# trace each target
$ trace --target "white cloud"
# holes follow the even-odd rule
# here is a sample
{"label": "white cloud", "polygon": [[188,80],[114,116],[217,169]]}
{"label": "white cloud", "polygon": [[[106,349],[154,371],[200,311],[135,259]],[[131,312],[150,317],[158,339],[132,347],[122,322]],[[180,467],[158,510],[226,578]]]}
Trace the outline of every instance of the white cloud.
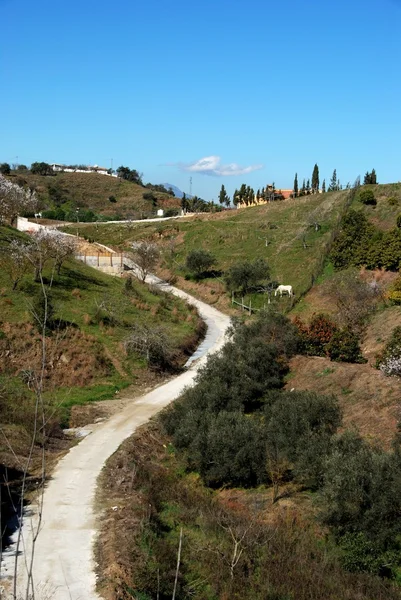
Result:
{"label": "white cloud", "polygon": [[235,163],[225,164],[227,165],[221,164],[221,158],[218,156],[208,156],[188,164],[184,163],[178,163],[170,164],[170,166],[177,166],[182,170],[195,173],[212,176],[228,176],[243,175],[262,168],[263,164],[252,165],[245,167],[243,167]]}

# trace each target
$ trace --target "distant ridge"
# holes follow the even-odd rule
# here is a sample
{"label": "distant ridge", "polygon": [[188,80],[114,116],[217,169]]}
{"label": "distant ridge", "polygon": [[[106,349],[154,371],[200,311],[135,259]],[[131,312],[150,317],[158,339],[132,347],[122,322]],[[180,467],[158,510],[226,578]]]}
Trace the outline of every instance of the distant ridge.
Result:
{"label": "distant ridge", "polygon": [[[178,187],[172,184],[168,183],[163,183],[159,184],[162,185],[168,190],[170,187],[174,192],[175,196],[178,198],[182,198],[184,194]],[[192,198],[193,196],[186,194],[187,199],[188,198]]]}

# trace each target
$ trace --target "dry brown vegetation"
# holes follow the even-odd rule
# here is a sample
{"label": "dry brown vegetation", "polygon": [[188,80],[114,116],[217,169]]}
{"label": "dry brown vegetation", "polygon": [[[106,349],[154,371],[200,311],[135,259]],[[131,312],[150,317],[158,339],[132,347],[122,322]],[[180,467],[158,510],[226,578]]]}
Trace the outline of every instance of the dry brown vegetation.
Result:
{"label": "dry brown vegetation", "polygon": [[[45,378],[45,389],[51,389],[55,386],[83,387],[90,384],[96,379],[106,377],[110,374],[111,361],[106,355],[104,348],[98,339],[73,327],[68,327],[63,331],[58,332],[53,336],[48,338],[47,343]],[[18,375],[29,379],[29,373],[38,372],[42,359],[42,340],[35,327],[29,323],[14,324],[6,323],[2,325],[2,330],[5,335],[0,341],[0,370],[11,375]]]}
{"label": "dry brown vegetation", "polygon": [[345,573],[328,547],[320,546],[318,540],[327,534],[309,518],[315,511],[307,494],[271,505],[270,490],[259,489],[247,492],[238,490],[210,492],[195,474],[185,474],[179,459],[155,421],[141,428],[110,460],[101,475],[101,489],[98,494],[100,533],[97,545],[98,590],[106,600],[127,600],[133,597],[170,599],[174,581],[179,532],[183,530],[183,543],[178,582],[178,598],[255,600],[281,599],[314,600],[383,600],[400,598],[399,589],[370,576]]}

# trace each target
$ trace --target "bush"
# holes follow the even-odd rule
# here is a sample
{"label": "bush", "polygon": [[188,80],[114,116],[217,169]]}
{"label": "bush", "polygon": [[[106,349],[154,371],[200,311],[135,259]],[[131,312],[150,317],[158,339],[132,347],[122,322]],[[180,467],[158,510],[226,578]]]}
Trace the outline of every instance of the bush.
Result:
{"label": "bush", "polygon": [[336,324],[328,317],[321,313],[313,315],[309,325],[304,324],[300,318],[296,317],[294,321],[300,336],[300,352],[308,355],[323,356],[327,354],[326,350],[326,346],[331,340],[334,334],[337,330]]}
{"label": "bush", "polygon": [[396,224],[398,228],[401,228],[401,215],[400,213],[397,217]]}
{"label": "bush", "polygon": [[239,292],[243,295],[252,290],[259,285],[266,285],[270,277],[270,269],[268,263],[263,258],[259,258],[252,261],[247,260],[235,264],[229,268],[225,275],[225,280],[227,288],[230,292]]}
{"label": "bush", "polygon": [[340,226],[340,232],[334,241],[329,259],[333,262],[335,269],[343,269],[352,266],[358,266],[366,263],[366,249],[370,247],[372,237],[375,232],[375,228],[368,220],[364,213],[350,209],[347,214],[342,218]]}
{"label": "bush", "polygon": [[110,197],[108,198],[111,203],[116,203],[117,201],[116,197],[114,195],[110,195],[112,196],[108,196]]}
{"label": "bush", "polygon": [[266,398],[265,418],[267,454],[274,460],[279,456],[283,457],[292,465],[294,472],[310,487],[317,488],[321,484],[323,475],[323,461],[330,448],[330,439],[337,430],[341,423],[341,413],[335,396],[328,397],[319,395],[313,392],[270,392]]}
{"label": "bush", "polygon": [[209,251],[201,249],[196,250],[192,250],[187,256],[186,261],[186,268],[198,278],[205,273],[215,264],[216,260],[215,258]]}
{"label": "bush", "polygon": [[397,198],[392,196],[393,197],[389,197],[387,201],[390,206],[397,206],[398,204],[398,200]]}
{"label": "bush", "polygon": [[376,205],[377,201],[372,190],[364,190],[359,194],[359,198],[358,198],[360,202],[366,205]]}
{"label": "bush", "polygon": [[349,532],[342,537],[339,543],[342,552],[341,559],[341,564],[347,571],[354,572],[368,572],[376,575],[392,577],[392,565],[396,565],[399,559],[395,551],[384,552],[380,550],[374,540],[370,539],[362,532]]}
{"label": "bush", "polygon": [[163,327],[137,323],[131,327],[131,331],[124,343],[125,348],[128,353],[134,353],[144,358],[150,367],[159,370],[167,370],[172,368],[175,359],[175,355],[171,343],[171,338],[168,333]]}
{"label": "bush", "polygon": [[349,329],[342,329],[334,333],[330,341],[327,345],[326,348],[327,353],[331,360],[339,362],[362,363],[368,362],[363,358],[360,347],[358,336]]}
{"label": "bush", "polygon": [[4,175],[9,175],[11,172],[11,168],[9,164],[7,163],[1,163],[0,166],[0,173]]}
{"label": "bush", "polygon": [[180,210],[177,208],[167,208],[164,213],[164,217],[167,218],[177,216],[180,214]]}
{"label": "bush", "polygon": [[[401,521],[399,517],[401,509],[401,449],[397,443],[393,452],[387,453],[377,448],[372,447],[355,432],[346,432],[333,440],[331,452],[326,459],[324,467],[324,480],[322,492],[322,517],[324,522],[332,527],[338,541],[344,540],[345,550],[348,554],[348,566],[355,570],[373,570],[368,555],[371,544],[375,549],[374,554],[379,560],[373,562],[382,570],[386,564],[387,572],[394,571],[400,562],[400,547]],[[392,560],[388,561],[391,554]]]}
{"label": "bush", "polygon": [[[260,447],[261,437],[265,435],[260,426],[261,415],[243,417],[243,413],[251,415],[265,404],[264,397],[269,390],[278,389],[283,385],[283,378],[288,369],[286,359],[296,351],[296,329],[284,316],[267,313],[249,325],[235,324],[231,332],[231,339],[219,354],[211,356],[197,376],[195,387],[188,390],[182,398],[162,414],[162,421],[168,434],[172,435],[177,448],[186,448],[189,467],[199,472],[212,485],[220,485],[224,482],[231,485],[252,485],[267,477]],[[252,452],[246,448],[246,435],[252,443]],[[218,444],[227,445],[227,451],[216,451]],[[253,451],[258,457],[258,468],[251,456]],[[224,465],[220,467],[220,454],[224,455]],[[239,469],[240,475],[235,475],[232,464]]]}

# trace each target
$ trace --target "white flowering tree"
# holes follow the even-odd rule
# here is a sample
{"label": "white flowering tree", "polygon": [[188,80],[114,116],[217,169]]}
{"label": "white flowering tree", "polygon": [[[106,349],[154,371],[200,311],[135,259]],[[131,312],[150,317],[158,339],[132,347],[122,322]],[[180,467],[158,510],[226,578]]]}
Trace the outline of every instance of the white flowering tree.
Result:
{"label": "white flowering tree", "polygon": [[63,263],[66,259],[74,254],[76,246],[75,240],[72,236],[68,236],[60,232],[53,230],[41,229],[31,234],[31,242],[27,248],[27,257],[29,261],[33,266],[35,270],[35,281],[39,281],[41,277],[44,268],[47,263],[52,260],[54,268],[56,269],[58,274],[60,274],[60,270]]}
{"label": "white flowering tree", "polygon": [[28,257],[30,243],[22,240],[14,239],[5,247],[0,249],[0,267],[2,271],[6,273],[10,280],[12,285],[12,290],[17,289],[18,284],[23,276],[29,269],[31,265]]}
{"label": "white flowering tree", "polygon": [[0,224],[9,224],[14,225],[18,215],[24,212],[36,212],[38,201],[35,191],[23,188],[9,180],[0,174]]}
{"label": "white flowering tree", "polygon": [[401,327],[399,326],[393,330],[391,337],[384,348],[384,350],[378,358],[377,363],[378,368],[387,376],[396,376],[401,377]]}

